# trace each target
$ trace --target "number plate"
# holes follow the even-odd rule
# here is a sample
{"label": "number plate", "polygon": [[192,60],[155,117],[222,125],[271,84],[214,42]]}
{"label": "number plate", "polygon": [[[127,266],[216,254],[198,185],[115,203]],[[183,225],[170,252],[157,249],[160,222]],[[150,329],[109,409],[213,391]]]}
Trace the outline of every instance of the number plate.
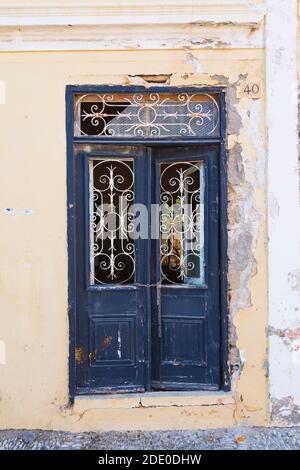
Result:
{"label": "number plate", "polygon": [[262,95],[263,91],[263,86],[261,81],[245,81],[240,84],[238,91],[238,95],[241,99],[242,98],[246,97],[252,99],[260,99]]}

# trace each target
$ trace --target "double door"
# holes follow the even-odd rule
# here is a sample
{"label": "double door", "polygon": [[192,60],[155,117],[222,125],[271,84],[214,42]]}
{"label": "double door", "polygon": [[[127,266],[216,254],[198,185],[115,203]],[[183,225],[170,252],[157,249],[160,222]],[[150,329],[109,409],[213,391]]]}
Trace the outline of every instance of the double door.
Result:
{"label": "double door", "polygon": [[218,390],[220,385],[219,229],[218,199],[219,187],[219,151],[217,145],[179,146],[136,146],[98,145],[93,147],[80,149],[74,154],[75,222],[76,336],[76,379],[77,393],[93,393],[140,392],[152,390]]}

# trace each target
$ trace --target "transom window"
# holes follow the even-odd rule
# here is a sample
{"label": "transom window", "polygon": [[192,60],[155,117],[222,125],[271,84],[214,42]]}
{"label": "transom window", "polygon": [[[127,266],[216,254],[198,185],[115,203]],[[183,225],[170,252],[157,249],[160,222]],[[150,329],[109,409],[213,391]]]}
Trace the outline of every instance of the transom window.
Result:
{"label": "transom window", "polygon": [[75,95],[75,121],[74,130],[75,136],[98,136],[116,138],[144,138],[193,137],[216,137],[220,134],[219,123],[218,95],[202,93],[153,93],[110,93]]}

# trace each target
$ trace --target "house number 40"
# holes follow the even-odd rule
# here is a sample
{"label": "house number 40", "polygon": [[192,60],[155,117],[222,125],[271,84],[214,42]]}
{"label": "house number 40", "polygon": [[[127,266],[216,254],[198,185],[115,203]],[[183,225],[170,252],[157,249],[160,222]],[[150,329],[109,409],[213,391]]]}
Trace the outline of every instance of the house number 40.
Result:
{"label": "house number 40", "polygon": [[247,84],[244,90],[244,94],[245,93],[249,95],[251,94],[255,95],[259,94],[260,88],[259,84],[255,83],[251,85]]}
{"label": "house number 40", "polygon": [[240,93],[242,96],[251,98],[256,99],[260,98],[261,96],[262,87],[260,83],[256,82],[249,83],[249,82],[245,84],[241,84],[240,91]]}

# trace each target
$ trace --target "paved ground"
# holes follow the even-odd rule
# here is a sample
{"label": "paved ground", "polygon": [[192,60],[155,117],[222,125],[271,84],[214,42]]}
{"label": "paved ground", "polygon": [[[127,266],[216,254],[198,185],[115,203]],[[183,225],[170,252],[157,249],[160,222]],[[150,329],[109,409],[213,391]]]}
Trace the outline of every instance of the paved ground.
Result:
{"label": "paved ground", "polygon": [[146,432],[73,433],[45,431],[0,431],[0,449],[75,449],[118,450],[122,449],[179,450],[233,449],[300,449],[300,427],[286,428],[240,428],[229,429],[180,431]]}

